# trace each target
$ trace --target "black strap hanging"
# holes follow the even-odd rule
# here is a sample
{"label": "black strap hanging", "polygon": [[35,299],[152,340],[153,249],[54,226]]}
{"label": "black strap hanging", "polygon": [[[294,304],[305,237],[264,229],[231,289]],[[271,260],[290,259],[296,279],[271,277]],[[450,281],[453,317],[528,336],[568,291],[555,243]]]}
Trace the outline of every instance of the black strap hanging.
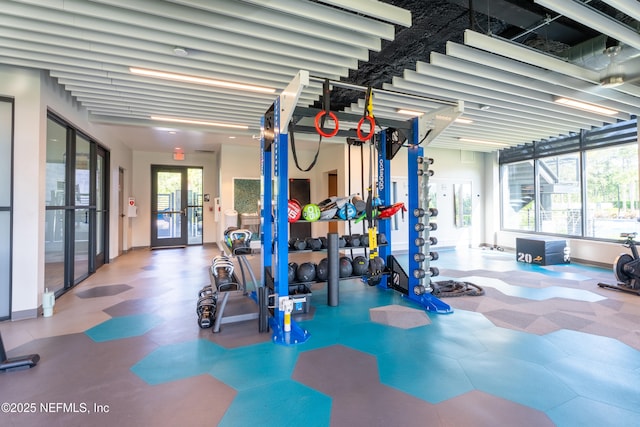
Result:
{"label": "black strap hanging", "polygon": [[[295,127],[293,120],[290,122],[289,131],[291,139],[291,148],[294,162],[298,170],[305,172],[310,171],[315,165],[317,161],[322,141],[323,136],[329,138],[335,136],[339,129],[339,125],[337,117],[334,113],[330,111],[330,84],[328,79],[325,79],[323,85],[322,110],[315,116],[315,123],[316,129],[319,134],[318,146],[312,162],[308,167],[303,169],[299,164],[295,144],[295,138],[294,131]],[[324,124],[326,119],[326,115],[333,119],[336,125],[334,130],[329,133],[323,132]]]}

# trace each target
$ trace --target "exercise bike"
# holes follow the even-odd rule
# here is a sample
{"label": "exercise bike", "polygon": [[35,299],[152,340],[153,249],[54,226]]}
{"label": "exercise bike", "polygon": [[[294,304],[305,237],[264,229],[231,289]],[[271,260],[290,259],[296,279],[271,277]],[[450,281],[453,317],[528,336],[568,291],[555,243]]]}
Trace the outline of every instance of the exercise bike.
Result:
{"label": "exercise bike", "polygon": [[634,239],[638,233],[634,232],[631,233],[621,233],[621,237],[625,239],[623,243],[624,247],[630,248],[631,254],[624,253],[619,255],[613,263],[613,269],[614,275],[618,283],[617,285],[602,283],[598,283],[599,287],[613,289],[640,295],[640,257],[638,251],[637,244]]}

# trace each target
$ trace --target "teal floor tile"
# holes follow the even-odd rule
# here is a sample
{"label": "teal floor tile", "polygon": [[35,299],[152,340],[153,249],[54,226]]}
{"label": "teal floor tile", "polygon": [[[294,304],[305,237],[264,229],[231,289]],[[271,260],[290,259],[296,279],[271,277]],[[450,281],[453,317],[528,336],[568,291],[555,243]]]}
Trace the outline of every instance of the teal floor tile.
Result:
{"label": "teal floor tile", "polygon": [[292,380],[286,380],[262,386],[239,391],[230,407],[217,427],[236,427],[240,426],[263,427],[295,427],[299,426],[312,427],[325,427],[330,425],[330,415],[332,403],[331,398],[304,385]]}
{"label": "teal floor tile", "polygon": [[143,335],[156,326],[164,321],[157,316],[144,314],[112,318],[84,332],[92,339],[97,342],[101,342]]}
{"label": "teal floor tile", "polygon": [[190,377],[206,373],[211,370],[215,363],[224,355],[226,350],[222,347],[207,340],[200,339],[198,340],[163,346],[155,350],[137,363],[130,370],[149,384],[158,384]]}
{"label": "teal floor tile", "polygon": [[578,396],[576,393],[551,372],[541,365],[517,359],[506,357],[490,352],[481,355],[460,360],[460,363],[476,389],[509,400],[543,411],[548,410]]}
{"label": "teal floor tile", "polygon": [[420,357],[420,352],[408,353],[403,349],[390,349],[389,353],[378,355],[378,366],[381,382],[387,385],[419,398],[435,404],[460,395],[475,389],[458,361],[448,357],[431,354],[427,357]]}
{"label": "teal floor tile", "polygon": [[559,427],[594,426],[601,427],[640,426],[640,412],[627,410],[615,405],[612,405],[582,397],[577,397],[564,404],[549,410],[546,413],[554,422]]}
{"label": "teal floor tile", "polygon": [[270,383],[288,379],[293,371],[301,347],[275,345],[270,342],[228,350],[218,359],[209,374],[237,390],[242,390],[265,385]]}
{"label": "teal floor tile", "polygon": [[543,365],[554,362],[567,356],[567,353],[556,346],[543,337],[529,333],[503,328],[496,327],[489,329],[485,329],[473,333],[477,339],[487,348],[489,352],[536,363]]}
{"label": "teal floor tile", "polygon": [[632,369],[623,369],[620,365],[603,362],[589,361],[574,356],[569,356],[546,367],[579,395],[586,398],[640,413],[640,375]]}
{"label": "teal floor tile", "polygon": [[616,366],[624,366],[630,370],[640,368],[640,351],[637,350],[613,338],[579,332],[570,330],[562,329],[546,335],[543,337],[570,355],[571,355],[583,360],[582,363],[587,364],[591,361],[599,362]]}

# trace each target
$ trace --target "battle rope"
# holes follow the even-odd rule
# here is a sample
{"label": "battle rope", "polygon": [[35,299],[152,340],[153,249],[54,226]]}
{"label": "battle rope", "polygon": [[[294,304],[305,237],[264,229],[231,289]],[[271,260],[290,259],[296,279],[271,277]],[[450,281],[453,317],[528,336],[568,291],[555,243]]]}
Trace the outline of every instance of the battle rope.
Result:
{"label": "battle rope", "polygon": [[432,294],[437,297],[447,297],[470,296],[479,296],[484,295],[484,290],[479,286],[469,282],[463,282],[452,280],[448,280],[446,281],[432,282],[433,290]]}

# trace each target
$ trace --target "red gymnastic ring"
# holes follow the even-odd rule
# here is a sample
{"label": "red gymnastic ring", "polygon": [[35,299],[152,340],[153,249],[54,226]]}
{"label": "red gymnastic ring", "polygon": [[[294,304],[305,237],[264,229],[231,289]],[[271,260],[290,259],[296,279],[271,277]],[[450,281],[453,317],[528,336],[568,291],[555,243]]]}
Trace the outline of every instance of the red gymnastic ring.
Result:
{"label": "red gymnastic ring", "polygon": [[[367,141],[373,137],[375,130],[375,122],[373,117],[371,116],[363,116],[360,120],[357,126],[357,134],[358,138],[362,141]],[[369,133],[365,136],[362,135],[361,128],[365,121],[365,119],[369,121],[370,129]]]}
{"label": "red gymnastic ring", "polygon": [[[322,110],[316,115],[315,120],[315,126],[317,131],[322,137],[329,138],[334,137],[338,133],[339,127],[339,122],[337,116],[333,112],[329,111]],[[328,133],[323,131],[322,127],[320,125],[320,119],[327,113],[331,119],[335,122],[335,128],[332,132]]]}

